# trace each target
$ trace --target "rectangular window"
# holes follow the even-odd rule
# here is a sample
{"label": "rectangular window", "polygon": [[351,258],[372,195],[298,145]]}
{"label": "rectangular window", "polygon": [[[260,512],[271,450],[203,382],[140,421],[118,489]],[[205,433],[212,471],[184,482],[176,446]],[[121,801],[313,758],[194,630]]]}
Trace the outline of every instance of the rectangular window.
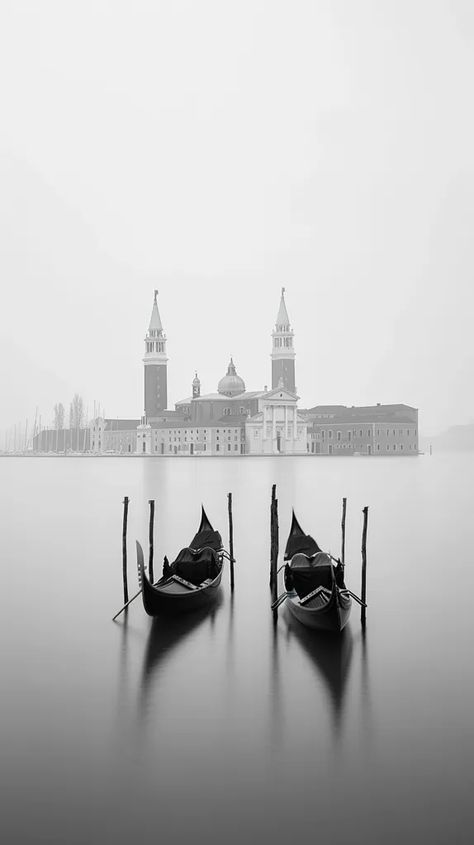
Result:
{"label": "rectangular window", "polygon": [[217,452],[220,451],[220,447],[218,443],[216,446],[216,450]]}
{"label": "rectangular window", "polygon": [[329,439],[332,439],[333,434],[332,430],[329,430],[328,435]]}
{"label": "rectangular window", "polygon": [[338,431],[337,434],[337,441],[341,441],[341,431]]}

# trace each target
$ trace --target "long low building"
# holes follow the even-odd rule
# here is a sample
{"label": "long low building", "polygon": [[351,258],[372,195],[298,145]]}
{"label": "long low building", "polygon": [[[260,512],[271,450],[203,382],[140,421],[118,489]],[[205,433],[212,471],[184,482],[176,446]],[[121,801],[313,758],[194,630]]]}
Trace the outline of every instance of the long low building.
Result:
{"label": "long low building", "polygon": [[308,450],[311,454],[332,455],[355,455],[359,454],[374,455],[414,455],[418,453],[418,410],[405,404],[387,405],[378,404],[374,406],[349,407],[343,406],[317,406],[302,413],[306,418],[308,425]]}

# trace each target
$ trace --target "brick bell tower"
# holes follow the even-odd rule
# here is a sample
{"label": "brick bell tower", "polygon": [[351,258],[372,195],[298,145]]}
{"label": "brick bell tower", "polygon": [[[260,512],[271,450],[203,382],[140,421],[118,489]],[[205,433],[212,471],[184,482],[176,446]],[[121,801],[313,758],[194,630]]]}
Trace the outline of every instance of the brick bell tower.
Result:
{"label": "brick bell tower", "polygon": [[294,338],[294,334],[291,328],[285,301],[285,288],[282,286],[280,305],[276,322],[275,329],[272,334],[273,343],[271,356],[272,360],[272,390],[281,386],[292,393],[296,394],[295,375],[295,359],[296,355],[293,344]]}
{"label": "brick bell tower", "polygon": [[158,291],[155,289],[153,307],[148,331],[145,338],[144,373],[144,408],[146,420],[150,421],[159,416],[159,414],[167,408],[167,373],[166,336],[164,332],[157,304]]}

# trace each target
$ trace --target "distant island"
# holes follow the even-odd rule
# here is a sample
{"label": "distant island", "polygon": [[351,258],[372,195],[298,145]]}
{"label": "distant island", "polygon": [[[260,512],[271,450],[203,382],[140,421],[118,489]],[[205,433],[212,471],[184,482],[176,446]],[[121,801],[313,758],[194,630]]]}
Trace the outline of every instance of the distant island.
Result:
{"label": "distant island", "polygon": [[43,428],[36,418],[33,429],[15,427],[12,437],[6,439],[5,454],[59,454],[151,456],[226,456],[230,457],[272,455],[357,456],[415,456],[419,454],[418,435],[418,409],[401,403],[364,406],[322,405],[300,408],[296,387],[296,356],[293,331],[287,309],[283,287],[272,339],[271,360],[271,385],[249,390],[231,358],[224,376],[219,380],[216,391],[203,394],[197,370],[191,385],[190,395],[168,408],[168,371],[167,340],[157,302],[159,291],[155,290],[149,327],[144,340],[144,414],[139,418],[108,418],[94,410],[93,420],[85,420],[82,397],[76,393],[70,406],[69,429],[64,427],[65,409],[61,402],[54,407],[54,426]]}

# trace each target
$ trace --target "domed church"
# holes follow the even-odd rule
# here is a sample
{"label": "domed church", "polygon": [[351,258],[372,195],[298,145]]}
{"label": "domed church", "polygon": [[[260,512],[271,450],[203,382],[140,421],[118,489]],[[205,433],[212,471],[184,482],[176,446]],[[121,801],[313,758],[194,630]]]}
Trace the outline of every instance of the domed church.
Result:
{"label": "domed church", "polygon": [[[141,420],[96,417],[90,424],[90,451],[94,454],[106,453],[181,456],[295,455],[300,454],[329,455],[418,455],[418,409],[403,404],[367,406],[319,405],[299,412],[295,378],[295,361],[294,337],[282,288],[278,312],[272,336],[272,389],[248,390],[231,356],[226,372],[220,380],[215,393],[203,394],[197,371],[191,385],[191,396],[176,403],[174,409],[167,408],[168,370],[167,341],[158,307],[158,291],[155,291],[149,327],[145,338],[144,365],[144,414]],[[48,450],[54,431],[50,431],[45,441]]]}
{"label": "domed church", "polygon": [[245,392],[245,384],[242,378],[237,375],[236,369],[232,358],[231,358],[226,375],[219,381],[218,388],[218,393],[229,397],[238,395]]}
{"label": "domed church", "polygon": [[163,368],[167,368],[166,341],[158,311],[156,291],[149,331],[145,340],[145,416],[137,430],[137,452],[148,454],[240,455],[245,454],[301,454],[307,452],[307,430],[305,420],[298,415],[295,381],[295,357],[292,332],[286,306],[283,287],[277,319],[273,333],[272,366],[272,390],[262,389],[249,392],[231,356],[226,373],[219,381],[216,393],[201,394],[201,382],[197,373],[192,383],[192,395],[176,403],[174,410],[166,410],[166,396],[167,378]]}

